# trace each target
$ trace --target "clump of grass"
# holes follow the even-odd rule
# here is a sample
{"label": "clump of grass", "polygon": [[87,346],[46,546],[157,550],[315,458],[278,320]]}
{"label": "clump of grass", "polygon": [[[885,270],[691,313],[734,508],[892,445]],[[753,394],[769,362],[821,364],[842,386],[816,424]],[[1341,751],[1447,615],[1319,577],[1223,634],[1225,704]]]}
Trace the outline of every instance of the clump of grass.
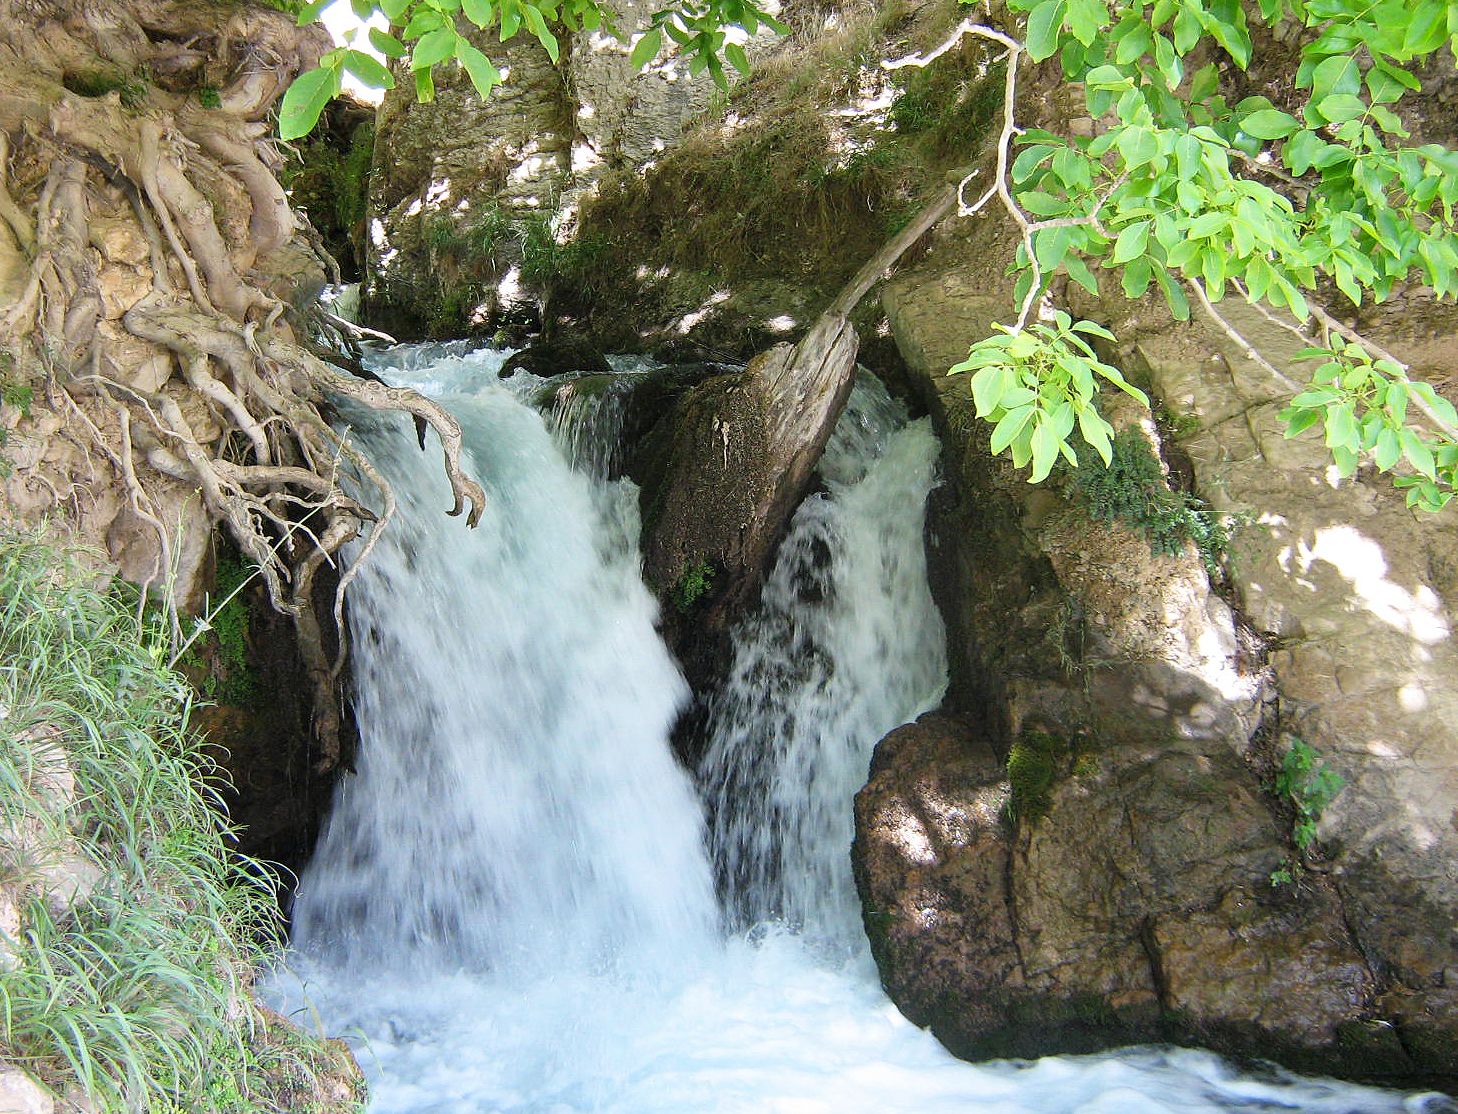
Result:
{"label": "clump of grass", "polygon": [[1143,533],[1156,555],[1174,556],[1182,552],[1186,541],[1193,541],[1211,578],[1220,575],[1220,559],[1230,540],[1222,519],[1200,499],[1169,488],[1158,458],[1139,429],[1131,426],[1119,432],[1112,441],[1112,462],[1106,466],[1091,452],[1073,473],[1073,481],[1091,517],[1099,521],[1122,521]]}
{"label": "clump of grass", "polygon": [[[77,1086],[106,1112],[217,1111],[221,1114],[322,1108],[307,1100],[280,1107],[278,1093],[294,1066],[327,1054],[317,1041],[267,1025],[247,990],[255,968],[281,939],[271,874],[235,853],[217,799],[222,776],[187,725],[190,691],[184,679],[166,667],[166,630],[143,625],[118,595],[105,593],[79,556],[32,533],[0,535],[0,829],[0,884],[21,898],[22,925],[0,977],[0,1059],[24,1067],[58,1091]],[[35,872],[47,849],[65,846],[96,867],[94,887],[74,904],[45,900]],[[46,747],[62,755],[76,785],[68,809],[42,771],[56,766]]]}
{"label": "clump of grass", "polygon": [[701,560],[685,567],[674,587],[673,594],[676,607],[682,613],[688,613],[713,590],[716,573],[714,566],[706,560]]}

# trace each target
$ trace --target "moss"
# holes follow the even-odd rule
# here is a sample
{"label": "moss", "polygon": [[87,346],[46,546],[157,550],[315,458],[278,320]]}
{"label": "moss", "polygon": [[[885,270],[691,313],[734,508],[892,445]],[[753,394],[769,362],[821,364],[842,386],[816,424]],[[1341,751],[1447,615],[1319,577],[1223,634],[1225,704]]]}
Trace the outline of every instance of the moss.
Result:
{"label": "moss", "polygon": [[708,560],[700,560],[685,567],[675,584],[673,591],[673,599],[680,613],[688,613],[702,600],[712,592],[717,573],[714,567]]}
{"label": "moss", "polygon": [[1006,765],[1011,791],[1009,813],[1012,818],[1032,822],[1046,815],[1051,805],[1051,790],[1056,780],[1060,761],[1068,749],[1059,739],[1047,733],[1028,731],[1021,734],[1010,749]]}
{"label": "moss", "polygon": [[915,138],[923,152],[932,160],[965,159],[987,134],[1002,103],[1004,68],[1001,64],[985,67],[970,55],[956,59],[944,59],[935,66],[912,69],[901,92],[890,106],[889,120],[898,133]]}
{"label": "moss", "polygon": [[132,109],[138,108],[145,102],[149,87],[149,82],[144,74],[119,71],[86,71],[66,74],[63,79],[64,86],[71,92],[84,97],[98,98],[116,91],[123,106]]}

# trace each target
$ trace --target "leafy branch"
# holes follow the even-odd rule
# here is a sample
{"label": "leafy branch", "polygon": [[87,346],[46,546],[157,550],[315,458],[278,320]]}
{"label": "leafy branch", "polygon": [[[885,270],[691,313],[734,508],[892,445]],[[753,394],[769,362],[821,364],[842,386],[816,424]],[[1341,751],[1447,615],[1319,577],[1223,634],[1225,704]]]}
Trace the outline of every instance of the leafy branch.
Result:
{"label": "leafy branch", "polygon": [[[537,40],[555,65],[562,57],[558,32],[602,31],[625,43],[628,37],[616,26],[612,9],[598,0],[350,0],[352,12],[363,23],[385,21],[386,27],[368,26],[367,42],[394,67],[410,73],[418,102],[434,100],[436,68],[453,62],[466,73],[479,94],[486,99],[503,80],[503,73],[462,30],[457,15],[479,31],[495,31],[503,44],[524,30]],[[666,37],[688,60],[691,75],[706,71],[721,88],[729,86],[724,61],[743,74],[750,70],[745,48],[729,36],[736,29],[749,39],[764,27],[782,35],[789,29],[753,0],[684,0],[676,6],[657,11],[630,53],[632,67],[642,70],[663,50]],[[357,32],[351,32],[349,43],[325,54],[317,67],[295,78],[280,107],[279,133],[287,141],[311,132],[329,101],[341,92],[346,73],[372,88],[392,89],[396,84],[394,72],[371,53],[353,46]],[[301,25],[317,20],[332,0],[313,0],[297,16]]]}
{"label": "leafy branch", "polygon": [[[1246,8],[1233,0],[1012,0],[1012,10],[1025,13],[1020,37],[969,19],[927,54],[885,63],[888,68],[929,65],[968,35],[1000,45],[1006,75],[993,181],[972,204],[965,201],[976,170],[959,184],[959,210],[970,216],[997,200],[1019,230],[1015,321],[1002,335],[981,341],[954,371],[1001,368],[1037,396],[1027,428],[1071,431],[1063,403],[1094,404],[1026,381],[1085,357],[1069,340],[1080,327],[1030,325],[1057,273],[1099,295],[1094,266],[1117,273],[1126,297],[1139,298],[1156,285],[1177,319],[1189,319],[1191,297],[1244,352],[1297,396],[1283,414],[1289,437],[1320,423],[1339,470],[1349,476],[1366,456],[1383,472],[1400,465],[1413,471],[1396,479],[1412,506],[1435,511],[1451,498],[1458,475],[1458,424],[1452,407],[1394,357],[1316,303],[1316,291],[1332,285],[1354,306],[1385,300],[1399,287],[1422,282],[1443,298],[1458,290],[1458,246],[1452,208],[1458,201],[1458,155],[1439,145],[1396,146],[1409,135],[1394,106],[1420,85],[1410,69],[1445,44],[1458,56],[1458,21],[1439,0],[1355,4],[1344,0],[1256,0],[1249,15],[1270,23],[1293,17],[1308,33],[1294,85],[1306,102],[1279,107],[1261,95],[1227,103],[1218,61],[1187,75],[1185,61],[1208,41],[1241,70],[1254,52]],[[1105,124],[1096,136],[1068,136],[1018,126],[1016,110],[1022,59],[1040,62],[1056,57],[1067,81],[1082,83],[1089,115]],[[1218,308],[1229,289],[1299,335],[1319,370],[1304,390],[1273,365]],[[1046,476],[1048,449],[1035,456],[1019,439],[1014,460],[1033,463],[1032,480]],[[1074,455],[1066,434],[1055,437],[1051,457]],[[991,405],[984,415],[1003,422],[1009,414]],[[1013,347],[1009,336],[1031,336]]]}

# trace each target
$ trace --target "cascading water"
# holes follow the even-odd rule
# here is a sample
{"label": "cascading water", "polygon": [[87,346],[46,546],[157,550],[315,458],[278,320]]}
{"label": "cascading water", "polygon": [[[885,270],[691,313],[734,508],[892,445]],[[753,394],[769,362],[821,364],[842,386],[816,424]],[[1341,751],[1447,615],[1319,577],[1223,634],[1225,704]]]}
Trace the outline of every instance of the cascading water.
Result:
{"label": "cascading water", "polygon": [[702,780],[712,805],[714,855],[739,922],[782,922],[823,943],[854,950],[864,946],[848,851],[854,833],[849,802],[865,780],[873,746],[889,730],[938,705],[946,683],[945,635],[927,585],[923,538],[925,502],[934,478],[938,447],[927,418],[908,425],[904,408],[868,376],[858,384],[820,462],[826,491],[807,500],[797,512],[766,585],[759,611],[736,632],[731,672],[712,709]]}
{"label": "cascading water", "polygon": [[[965,1114],[970,1111],[1419,1110],[1424,1099],[1283,1076],[1243,1077],[1209,1053],[1159,1049],[976,1067],[955,1060],[887,1003],[854,936],[846,867],[850,803],[876,736],[937,700],[943,671],[940,627],[926,594],[918,538],[936,448],[924,423],[907,425],[876,389],[859,390],[825,463],[827,492],[801,509],[758,616],[738,636],[735,676],[719,706],[705,785],[716,819],[714,840],[740,921],[779,920],[789,926],[722,932],[700,806],[666,742],[685,685],[653,630],[653,603],[638,577],[636,494],[629,484],[604,479],[602,452],[564,449],[581,422],[550,431],[523,399],[547,386],[534,376],[498,383],[501,354],[438,347],[397,351],[381,374],[439,396],[461,419],[473,471],[487,483],[491,505],[476,532],[440,513],[450,503],[433,461],[417,450],[407,423],[360,415],[359,441],[396,488],[401,515],[360,570],[350,603],[361,745],[357,773],[346,779],[295,904],[295,950],[268,990],[277,1005],[350,1039],[370,1079],[376,1114],[712,1114]],[[840,947],[808,947],[799,930]],[[756,766],[749,747],[773,757]]]}

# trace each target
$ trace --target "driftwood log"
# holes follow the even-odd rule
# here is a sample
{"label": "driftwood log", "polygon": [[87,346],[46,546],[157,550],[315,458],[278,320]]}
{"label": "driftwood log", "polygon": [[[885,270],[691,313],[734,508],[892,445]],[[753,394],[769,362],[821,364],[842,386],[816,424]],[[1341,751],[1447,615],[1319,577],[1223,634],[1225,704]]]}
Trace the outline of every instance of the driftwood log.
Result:
{"label": "driftwood log", "polygon": [[[644,576],[662,601],[664,631],[694,683],[712,673],[713,644],[723,639],[729,624],[757,594],[794,510],[808,493],[817,464],[852,388],[859,340],[848,318],[859,302],[924,234],[952,209],[956,195],[949,189],[928,204],[914,220],[862,267],[797,344],[780,344],[758,355],[740,371],[709,378],[681,397],[649,434],[634,470],[642,487]],[[684,587],[696,580],[711,587],[690,605]],[[699,647],[687,645],[690,630]]]}

